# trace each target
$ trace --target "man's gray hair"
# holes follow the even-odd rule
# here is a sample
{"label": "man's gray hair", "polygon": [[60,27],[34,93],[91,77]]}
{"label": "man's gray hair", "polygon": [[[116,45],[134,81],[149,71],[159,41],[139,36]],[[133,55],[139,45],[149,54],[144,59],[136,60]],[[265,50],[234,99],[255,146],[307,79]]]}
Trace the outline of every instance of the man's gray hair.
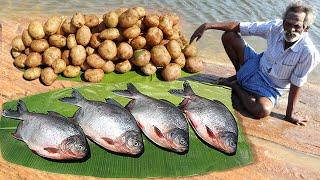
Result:
{"label": "man's gray hair", "polygon": [[306,13],[306,17],[305,17],[303,25],[304,25],[304,28],[310,28],[310,27],[314,22],[316,17],[316,13],[314,8],[311,6],[305,4],[301,1],[295,1],[293,2],[287,6],[285,13],[283,15],[283,20],[285,20],[288,13],[291,12],[302,12]]}

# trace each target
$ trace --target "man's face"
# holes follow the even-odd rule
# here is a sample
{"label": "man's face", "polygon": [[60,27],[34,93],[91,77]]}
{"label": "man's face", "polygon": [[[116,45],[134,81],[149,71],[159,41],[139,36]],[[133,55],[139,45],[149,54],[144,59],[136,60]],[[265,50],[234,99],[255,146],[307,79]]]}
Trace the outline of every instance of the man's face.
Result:
{"label": "man's face", "polygon": [[307,31],[307,28],[304,27],[303,24],[306,14],[303,12],[289,12],[286,17],[283,23],[285,39],[288,42],[294,42],[300,39],[302,33]]}

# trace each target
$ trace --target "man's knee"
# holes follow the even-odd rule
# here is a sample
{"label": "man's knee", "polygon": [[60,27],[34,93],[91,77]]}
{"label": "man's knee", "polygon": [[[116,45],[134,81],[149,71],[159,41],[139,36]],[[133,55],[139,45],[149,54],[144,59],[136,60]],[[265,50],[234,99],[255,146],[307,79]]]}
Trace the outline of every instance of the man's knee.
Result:
{"label": "man's knee", "polygon": [[226,32],[228,31],[224,32],[221,38],[221,39],[224,45],[225,44],[229,44],[233,42],[235,40],[241,37],[240,36],[238,33],[234,32]]}
{"label": "man's knee", "polygon": [[257,107],[257,108],[254,113],[253,116],[254,114],[255,118],[260,118],[258,119],[266,117],[270,115],[273,108],[273,106],[272,105],[268,105],[262,104],[261,106]]}

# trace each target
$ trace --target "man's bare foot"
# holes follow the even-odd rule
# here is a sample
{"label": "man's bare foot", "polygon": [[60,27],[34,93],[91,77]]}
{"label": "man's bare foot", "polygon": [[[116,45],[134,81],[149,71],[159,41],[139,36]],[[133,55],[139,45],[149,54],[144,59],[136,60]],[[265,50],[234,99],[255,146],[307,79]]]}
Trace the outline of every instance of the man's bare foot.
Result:
{"label": "man's bare foot", "polygon": [[236,75],[232,76],[231,76],[227,78],[219,78],[217,84],[227,86],[232,88],[233,87],[235,83],[234,82],[237,78],[236,79]]}
{"label": "man's bare foot", "polygon": [[285,118],[287,121],[296,125],[298,125],[305,126],[308,121],[309,117],[308,119],[308,116],[304,115],[301,115],[303,114],[299,112],[295,112],[291,117],[287,117],[287,115]]}

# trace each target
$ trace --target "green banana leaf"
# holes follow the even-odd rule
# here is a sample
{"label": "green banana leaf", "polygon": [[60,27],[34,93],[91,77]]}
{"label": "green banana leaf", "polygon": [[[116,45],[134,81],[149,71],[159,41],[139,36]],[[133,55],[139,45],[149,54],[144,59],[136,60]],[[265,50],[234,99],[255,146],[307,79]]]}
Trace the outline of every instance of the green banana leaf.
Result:
{"label": "green banana leaf", "polygon": [[[152,143],[144,135],[144,152],[138,157],[134,157],[118,155],[105,150],[93,143],[89,141],[90,151],[90,156],[83,160],[79,161],[75,161],[61,162],[45,159],[31,152],[23,141],[14,140],[11,135],[20,121],[2,117],[0,123],[0,145],[2,157],[9,162],[49,172],[100,177],[119,178],[136,178],[159,177],[175,177],[188,176],[202,174],[214,171],[220,171],[249,164],[253,161],[252,152],[241,129],[241,125],[238,121],[239,134],[238,139],[238,147],[235,155],[230,156],[216,150],[204,143],[196,136],[194,131],[190,127],[190,140],[189,151],[185,154],[180,154],[162,149]],[[61,102],[57,100],[63,97],[71,96],[71,87],[59,90],[23,98],[27,106],[29,111],[43,113],[50,111],[58,112],[65,116],[72,117],[78,107]],[[128,99],[114,95],[111,91],[115,89],[126,89],[126,83],[102,83],[75,88],[88,99],[102,101],[106,98],[113,98],[124,106],[130,101]],[[160,82],[147,82],[133,83],[142,93],[160,99],[165,99],[177,105],[182,101],[182,98],[171,95],[167,91],[170,89],[181,89],[183,82],[176,81],[171,83],[159,81]],[[230,90],[219,86],[201,84],[201,83],[190,82],[191,86],[198,95],[212,99],[216,99],[222,102],[234,113],[231,103],[231,95]],[[4,104],[3,109],[16,109],[17,101],[12,101]]]}

